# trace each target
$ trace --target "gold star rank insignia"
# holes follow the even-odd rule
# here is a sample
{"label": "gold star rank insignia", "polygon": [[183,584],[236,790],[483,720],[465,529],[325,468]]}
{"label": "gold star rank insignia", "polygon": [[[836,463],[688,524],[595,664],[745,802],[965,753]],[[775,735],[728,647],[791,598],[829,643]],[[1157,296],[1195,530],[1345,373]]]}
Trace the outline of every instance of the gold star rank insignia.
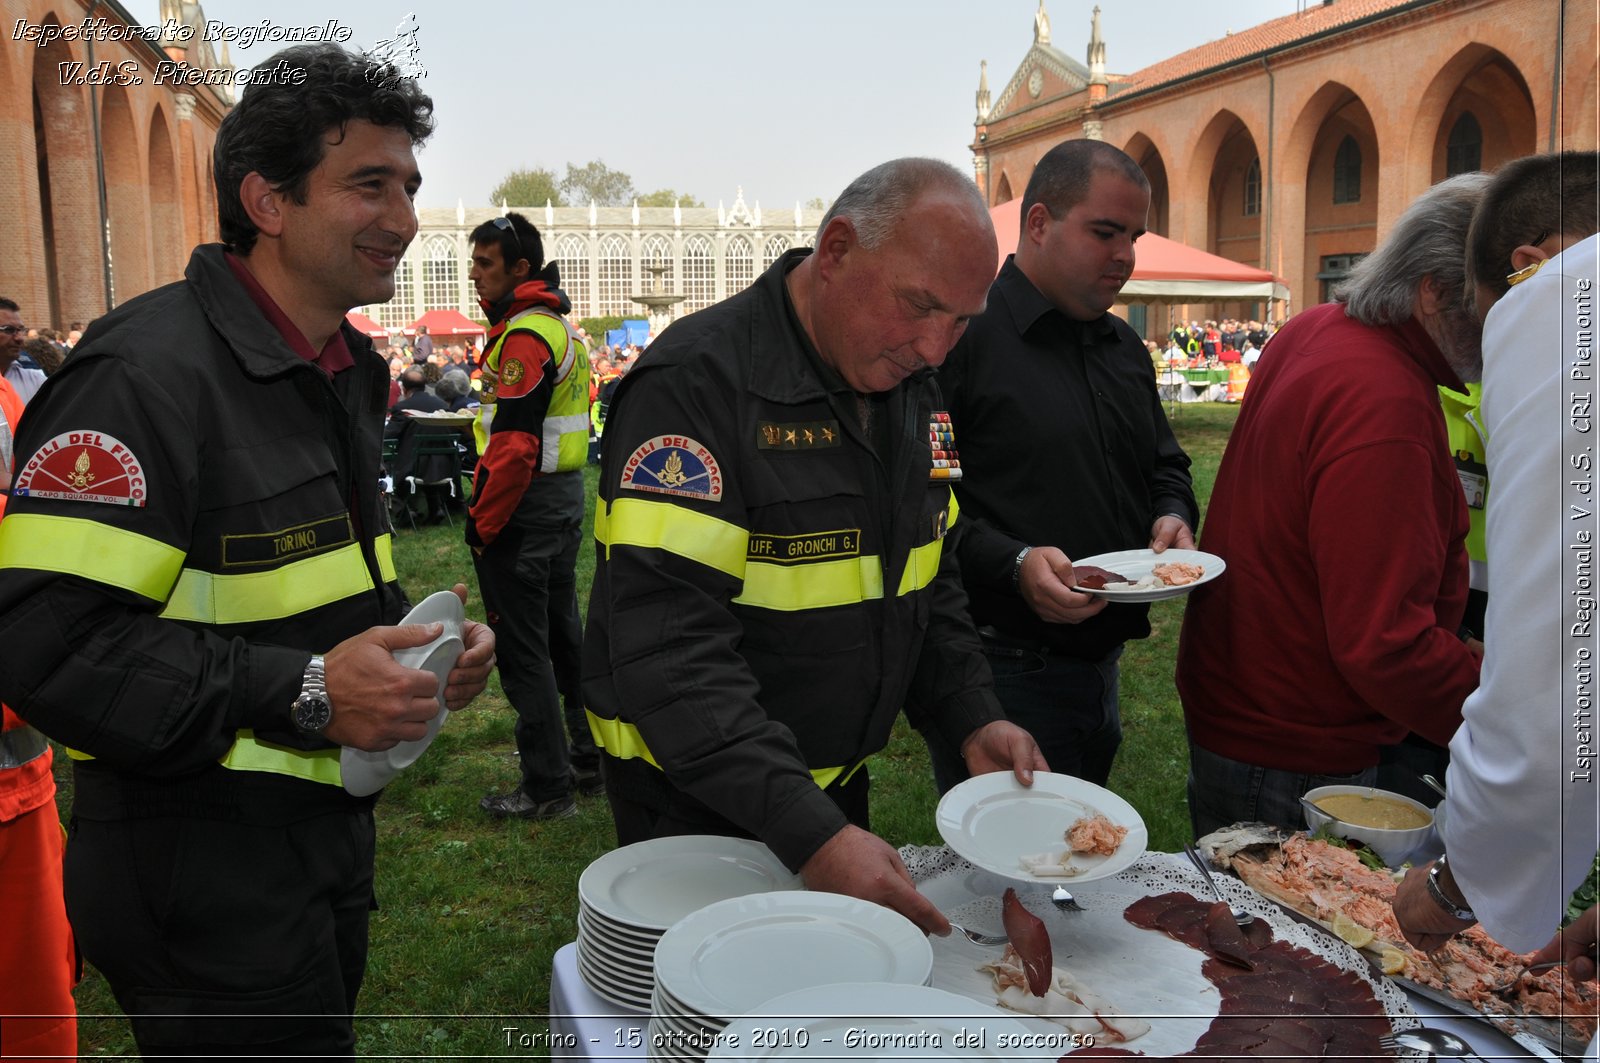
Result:
{"label": "gold star rank insignia", "polygon": [[838,422],[829,420],[791,423],[758,422],[757,449],[793,451],[837,446],[841,443]]}

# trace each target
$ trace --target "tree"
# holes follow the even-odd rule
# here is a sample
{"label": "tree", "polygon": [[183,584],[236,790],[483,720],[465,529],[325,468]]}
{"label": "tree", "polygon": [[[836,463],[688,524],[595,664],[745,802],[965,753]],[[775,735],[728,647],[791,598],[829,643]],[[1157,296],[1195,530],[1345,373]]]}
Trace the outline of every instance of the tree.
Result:
{"label": "tree", "polygon": [[819,212],[824,212],[827,208],[829,204],[820,197],[811,197],[804,205],[806,209]]}
{"label": "tree", "polygon": [[565,206],[555,173],[547,168],[516,170],[507,175],[490,194],[490,203],[495,206],[505,203],[512,207],[542,207],[548,202],[553,206]]}
{"label": "tree", "polygon": [[638,205],[642,207],[670,207],[677,205],[686,208],[700,208],[706,206],[703,202],[694,197],[685,194],[681,194],[671,189],[662,189],[637,196]]}
{"label": "tree", "polygon": [[573,205],[585,206],[592,202],[599,206],[628,206],[634,195],[631,177],[622,171],[612,170],[598,159],[579,167],[568,162],[566,175],[560,183],[561,190]]}

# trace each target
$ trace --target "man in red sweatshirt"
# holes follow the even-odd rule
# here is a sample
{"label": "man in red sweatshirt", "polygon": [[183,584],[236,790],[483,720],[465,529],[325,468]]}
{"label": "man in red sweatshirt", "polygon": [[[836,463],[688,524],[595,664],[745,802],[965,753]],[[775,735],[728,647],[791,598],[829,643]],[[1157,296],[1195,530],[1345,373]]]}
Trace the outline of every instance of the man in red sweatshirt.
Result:
{"label": "man in red sweatshirt", "polygon": [[[481,224],[472,233],[473,250],[470,276],[491,325],[480,364],[484,386],[478,431],[481,450],[466,530],[489,623],[499,641],[501,685],[518,718],[514,731],[523,778],[509,793],[485,795],[480,806],[492,816],[549,819],[575,814],[574,787],[587,794],[600,792],[599,756],[588,730],[582,699],[580,674],[581,630],[574,573],[584,514],[583,468],[588,454],[590,373],[586,347],[563,316],[571,309],[554,262],[545,265],[539,231],[520,214],[512,213]],[[563,705],[571,746],[563,729]]]}
{"label": "man in red sweatshirt", "polygon": [[1385,242],[1354,271],[1334,302],[1302,311],[1281,329],[1258,363],[1218,474],[1200,547],[1227,560],[1226,574],[1191,594],[1182,630],[1176,676],[1190,741],[1189,805],[1197,835],[1245,819],[1301,827],[1300,794],[1330,783],[1374,784],[1380,749],[1412,731],[1445,745],[1460,723],[1462,702],[1477,685],[1480,653],[1458,636],[1468,589],[1468,514],[1447,443],[1437,387],[1457,388],[1481,375],[1480,333],[1465,280],[1464,249],[1467,228],[1487,175],[1472,173],[1433,186],[1400,217]]}

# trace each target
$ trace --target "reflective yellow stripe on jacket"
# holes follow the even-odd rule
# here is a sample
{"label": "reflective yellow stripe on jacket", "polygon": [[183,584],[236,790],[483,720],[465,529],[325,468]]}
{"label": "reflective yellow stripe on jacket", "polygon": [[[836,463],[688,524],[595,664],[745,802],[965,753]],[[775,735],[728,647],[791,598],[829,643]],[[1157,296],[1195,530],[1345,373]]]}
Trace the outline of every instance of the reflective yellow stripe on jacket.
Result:
{"label": "reflective yellow stripe on jacket", "polygon": [[[660,766],[635,726],[627,722],[599,717],[593,711],[585,710],[594,742],[609,754],[620,759],[642,759],[660,770]],[[860,761],[853,765],[810,769],[810,775],[820,788],[825,788],[841,778],[846,782],[866,761]]]}
{"label": "reflective yellow stripe on jacket", "polygon": [[[0,567],[33,569],[71,575],[129,591],[164,605],[161,617],[222,625],[281,619],[375,589],[358,543],[268,571],[225,575],[184,567],[185,552],[157,540],[86,519],[17,512],[0,521]],[[382,580],[395,580],[391,537],[385,533],[373,542]]]}
{"label": "reflective yellow stripe on jacket", "polygon": [[157,602],[165,601],[183,569],[184,551],[145,536],[82,519],[27,513],[13,513],[0,523],[0,567],[31,569],[73,575],[128,591]]}
{"label": "reflective yellow stripe on jacket", "polygon": [[[219,761],[220,765],[231,770],[266,772],[300,778],[312,782],[342,786],[340,762],[341,750],[337,748],[308,751],[278,745],[256,739],[252,730],[245,729],[238,732],[234,744]],[[68,747],[66,751],[72,760],[93,760],[93,756]]]}
{"label": "reflective yellow stripe on jacket", "polygon": [[[695,561],[743,581],[741,593],[733,599],[736,604],[783,611],[797,611],[854,604],[884,597],[882,558],[876,554],[800,565],[789,565],[747,558],[749,533],[739,526],[671,503],[625,497],[596,508],[595,537],[608,553],[615,544],[660,549]],[[943,538],[912,548],[896,592],[902,596],[927,588],[937,573],[942,555]],[[952,492],[948,525],[953,525],[959,510]]]}
{"label": "reflective yellow stripe on jacket", "polygon": [[[224,575],[183,567],[184,552],[152,538],[79,518],[23,513],[0,520],[0,567],[31,569],[69,574],[126,590],[165,605],[159,616],[218,626],[282,619],[375,589],[358,543],[267,571]],[[339,749],[305,751],[258,741],[251,730],[242,730],[220,764],[229,769],[275,773],[340,786]],[[382,581],[396,580],[391,537],[385,533],[373,542]],[[68,749],[73,760],[93,759],[88,754]]]}
{"label": "reflective yellow stripe on jacket", "polygon": [[[239,574],[220,574],[185,568],[160,615],[166,618],[215,625],[229,625],[283,619],[375,589],[358,543],[352,543],[335,550],[265,571]],[[395,580],[391,537],[383,534],[374,543],[383,581]]]}
{"label": "reflective yellow stripe on jacket", "polygon": [[[747,559],[749,532],[733,524],[671,503],[628,497],[597,505],[594,536],[609,557],[611,548],[618,545],[662,549],[743,580],[742,592],[732,601],[748,606],[793,611],[852,604],[883,597],[881,557],[873,555],[795,566]],[[610,754],[623,759],[639,758],[661,769],[636,726],[621,720],[603,718],[588,710],[587,716],[593,740]],[[911,550],[897,593],[902,596],[927,588],[937,573],[942,555],[942,538]],[[846,781],[864,762],[810,770],[818,786],[824,788],[843,777]],[[959,508],[952,491],[947,526],[954,525]]]}

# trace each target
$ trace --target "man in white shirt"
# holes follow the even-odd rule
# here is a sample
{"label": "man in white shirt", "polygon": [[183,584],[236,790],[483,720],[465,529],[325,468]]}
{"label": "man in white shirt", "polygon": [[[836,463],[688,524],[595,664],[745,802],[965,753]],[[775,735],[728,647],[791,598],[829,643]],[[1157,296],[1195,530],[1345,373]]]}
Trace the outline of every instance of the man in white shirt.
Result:
{"label": "man in white shirt", "polygon": [[[1522,158],[1502,168],[1479,205],[1468,242],[1469,262],[1485,324],[1482,416],[1489,440],[1488,465],[1496,488],[1487,509],[1489,596],[1480,687],[1464,702],[1462,723],[1453,740],[1438,828],[1447,855],[1408,874],[1395,899],[1395,913],[1409,941],[1430,951],[1475,922],[1509,949],[1526,952],[1542,945],[1549,958],[1574,960],[1595,950],[1593,913],[1553,939],[1572,891],[1584,881],[1600,843],[1600,779],[1593,755],[1592,679],[1597,643],[1592,617],[1592,561],[1595,545],[1593,428],[1585,394],[1593,394],[1593,322],[1597,286],[1597,153],[1570,153]],[[1592,974],[1593,965],[1578,961],[1573,974]]]}

